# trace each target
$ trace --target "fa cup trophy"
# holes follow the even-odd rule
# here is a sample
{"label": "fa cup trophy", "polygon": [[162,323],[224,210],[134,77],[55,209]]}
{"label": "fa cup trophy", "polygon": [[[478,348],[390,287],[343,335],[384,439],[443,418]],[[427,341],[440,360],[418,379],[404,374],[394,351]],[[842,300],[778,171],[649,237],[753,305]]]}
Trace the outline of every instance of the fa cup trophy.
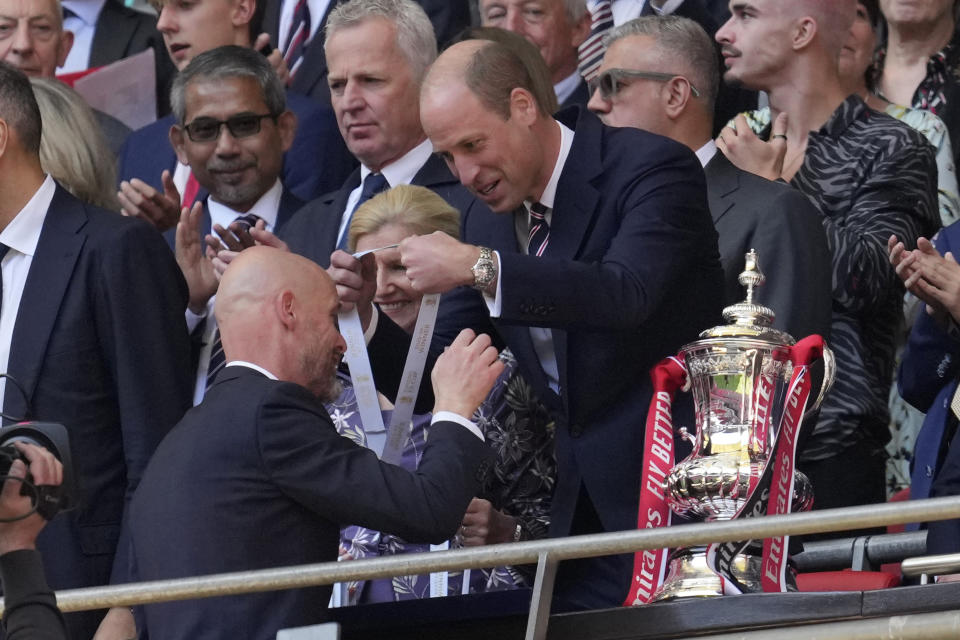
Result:
{"label": "fa cup trophy", "polygon": [[[749,252],[739,282],[747,288],[746,301],[727,307],[722,314],[728,323],[702,332],[699,340],[684,346],[677,357],[663,361],[652,373],[656,393],[648,417],[640,507],[639,527],[664,526],[669,520],[669,510],[688,519],[712,521],[811,509],[813,500],[812,486],[806,477],[793,469],[798,434],[811,386],[809,366],[823,355],[824,375],[819,394],[809,411],[816,411],[832,384],[835,372],[833,354],[818,335],[799,341],[773,327],[774,311],[753,302],[754,288],[765,283],[754,251]],[[788,590],[791,577],[787,569],[786,539],[773,539],[675,549],[667,561],[667,550],[636,554],[634,583],[625,604],[753,591]],[[693,452],[673,468],[671,403],[674,392],[689,389],[693,392],[696,427],[695,437],[681,427],[680,436],[693,443]]]}

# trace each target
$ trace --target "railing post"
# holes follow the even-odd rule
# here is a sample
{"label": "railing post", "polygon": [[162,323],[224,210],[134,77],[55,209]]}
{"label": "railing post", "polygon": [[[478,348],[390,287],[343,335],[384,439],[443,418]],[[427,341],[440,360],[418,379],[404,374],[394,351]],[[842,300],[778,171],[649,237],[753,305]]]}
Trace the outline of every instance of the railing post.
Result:
{"label": "railing post", "polygon": [[535,582],[533,589],[526,633],[526,640],[545,640],[549,621],[557,565],[557,561],[547,551],[539,552]]}

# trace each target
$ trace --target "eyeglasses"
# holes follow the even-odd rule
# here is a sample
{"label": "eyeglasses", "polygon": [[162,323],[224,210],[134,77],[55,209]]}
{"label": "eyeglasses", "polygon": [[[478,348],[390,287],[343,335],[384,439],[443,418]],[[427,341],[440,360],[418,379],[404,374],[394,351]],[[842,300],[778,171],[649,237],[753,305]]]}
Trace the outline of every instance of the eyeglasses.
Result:
{"label": "eyeglasses", "polygon": [[262,114],[242,114],[233,116],[224,121],[206,117],[200,117],[183,126],[192,142],[210,142],[218,140],[222,126],[226,125],[231,135],[235,138],[243,138],[255,135],[260,132],[262,118],[272,118],[275,123],[278,116],[272,113]]}
{"label": "eyeglasses", "polygon": [[678,74],[632,70],[613,68],[603,72],[589,82],[589,88],[591,97],[599,88],[602,99],[609,100],[616,96],[627,84],[623,79],[630,78],[646,79],[661,82],[668,82],[674,78],[681,77],[687,82],[694,97],[700,97],[700,91],[683,76]]}

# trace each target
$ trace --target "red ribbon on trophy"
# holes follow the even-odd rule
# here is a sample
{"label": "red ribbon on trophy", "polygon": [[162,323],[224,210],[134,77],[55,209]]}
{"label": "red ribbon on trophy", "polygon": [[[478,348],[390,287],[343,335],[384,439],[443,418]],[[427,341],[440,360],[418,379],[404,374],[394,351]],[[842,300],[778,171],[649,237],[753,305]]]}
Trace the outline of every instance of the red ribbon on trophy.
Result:
{"label": "red ribbon on trophy", "polygon": [[[791,348],[790,355],[794,367],[786,399],[786,406],[782,417],[774,455],[775,467],[767,507],[767,515],[777,515],[790,513],[794,486],[797,437],[812,385],[809,366],[822,355],[824,342],[821,336],[815,335],[803,339]],[[786,576],[788,535],[765,539],[763,545],[762,584],[764,592],[787,592]]]}
{"label": "red ribbon on trophy", "polygon": [[[752,492],[734,518],[791,513],[797,437],[812,384],[808,367],[822,355],[824,344],[822,336],[812,334],[789,348],[789,357],[794,367],[785,400],[785,405],[773,448],[773,454],[769,456]],[[783,592],[787,591],[786,576],[788,536],[764,540],[762,563],[762,591]],[[732,594],[742,593],[748,589],[736,579],[732,569],[733,561],[752,541],[742,541],[710,544],[707,550],[707,563],[721,578],[725,593]],[[761,387],[766,376],[761,376]]]}
{"label": "red ribbon on trophy", "polygon": [[[651,372],[654,392],[646,422],[637,529],[643,529],[669,526],[671,513],[665,499],[665,478],[674,465],[674,436],[672,416],[672,404],[676,392],[686,384],[687,372],[681,361],[672,356],[657,364]],[[634,554],[633,578],[624,606],[633,606],[648,603],[662,581],[667,562],[668,549],[639,551]]]}

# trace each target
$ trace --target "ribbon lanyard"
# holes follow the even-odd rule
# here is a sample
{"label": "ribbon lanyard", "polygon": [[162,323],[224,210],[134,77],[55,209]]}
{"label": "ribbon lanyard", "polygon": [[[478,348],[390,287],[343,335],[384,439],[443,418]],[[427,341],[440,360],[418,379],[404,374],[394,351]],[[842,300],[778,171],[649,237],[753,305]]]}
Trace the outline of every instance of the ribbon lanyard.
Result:
{"label": "ribbon lanyard", "polygon": [[[422,298],[416,324],[408,351],[389,427],[385,427],[371,368],[367,347],[358,313],[355,308],[338,314],[340,330],[348,347],[343,359],[348,363],[362,425],[367,436],[368,447],[377,453],[381,460],[393,464],[399,464],[407,438],[416,400],[436,322],[440,294],[427,294]],[[375,250],[355,253],[354,257],[358,259]]]}

